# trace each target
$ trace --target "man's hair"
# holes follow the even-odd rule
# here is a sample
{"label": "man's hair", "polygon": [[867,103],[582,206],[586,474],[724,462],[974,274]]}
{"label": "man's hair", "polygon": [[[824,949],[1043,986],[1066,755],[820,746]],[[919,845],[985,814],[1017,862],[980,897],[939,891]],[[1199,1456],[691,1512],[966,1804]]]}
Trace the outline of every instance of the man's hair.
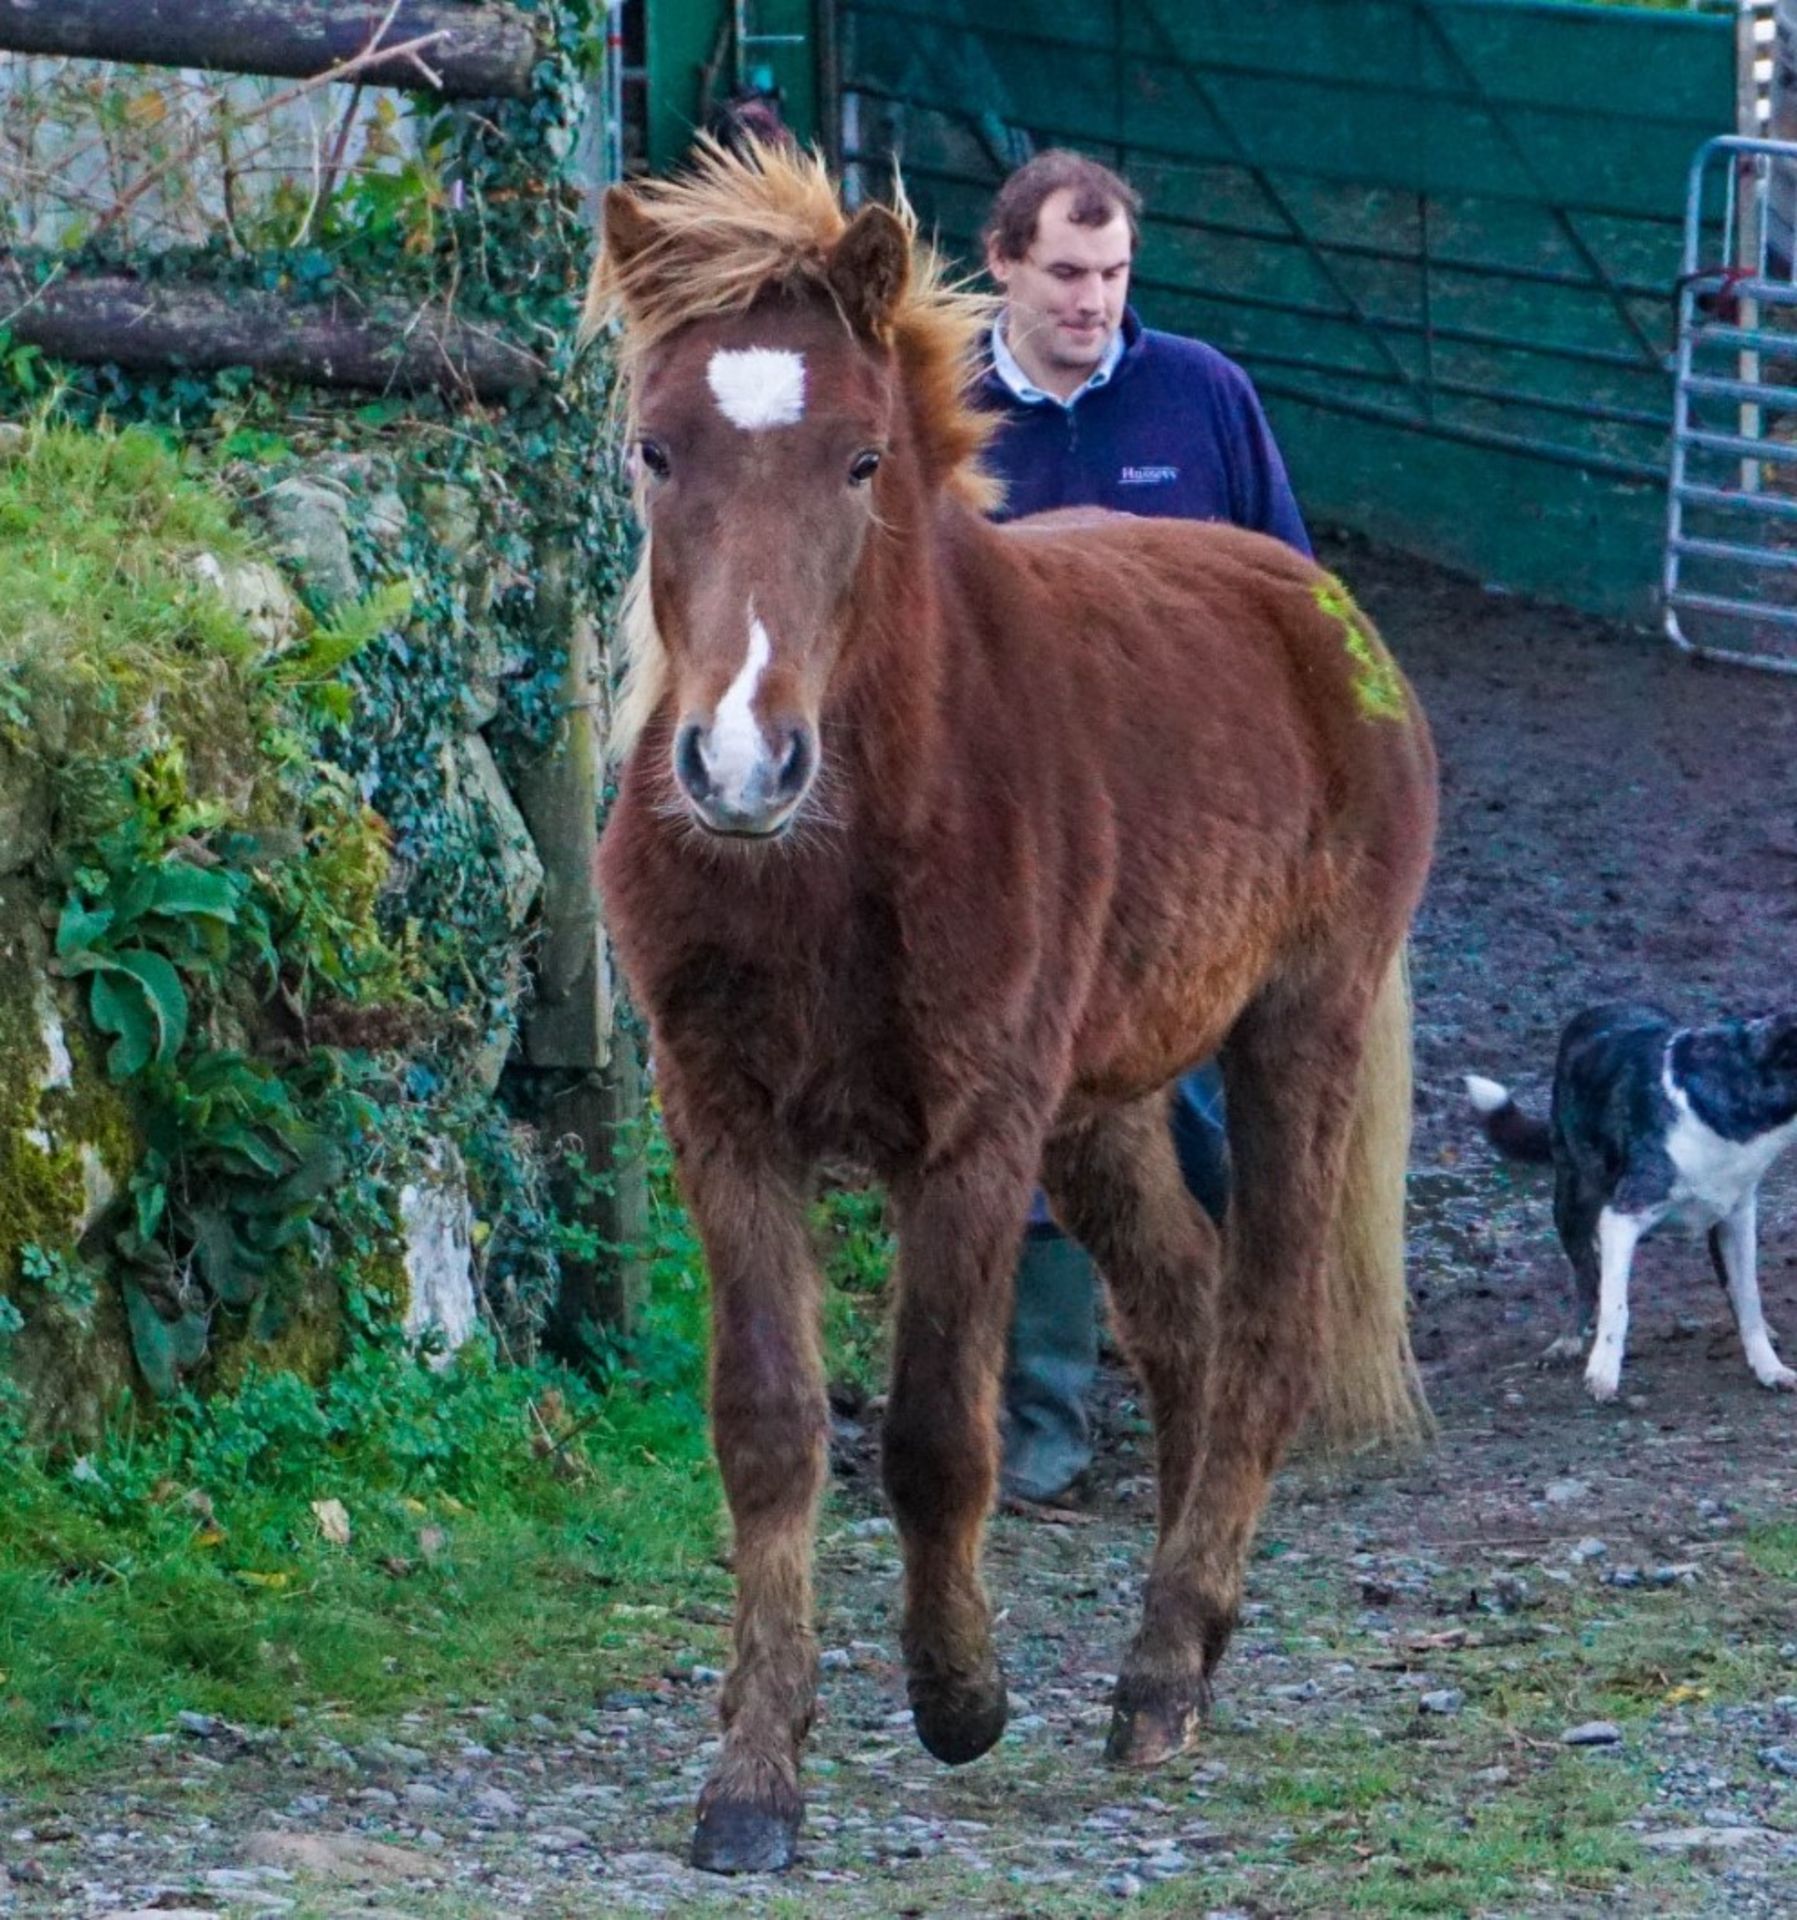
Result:
{"label": "man's hair", "polygon": [[1042,206],[1055,193],[1071,189],[1073,199],[1069,217],[1075,226],[1103,227],[1121,210],[1128,224],[1132,251],[1139,240],[1140,195],[1116,173],[1084,155],[1068,149],[1048,149],[1035,156],[1005,179],[994,200],[982,237],[1002,259],[1023,260],[1035,239]]}

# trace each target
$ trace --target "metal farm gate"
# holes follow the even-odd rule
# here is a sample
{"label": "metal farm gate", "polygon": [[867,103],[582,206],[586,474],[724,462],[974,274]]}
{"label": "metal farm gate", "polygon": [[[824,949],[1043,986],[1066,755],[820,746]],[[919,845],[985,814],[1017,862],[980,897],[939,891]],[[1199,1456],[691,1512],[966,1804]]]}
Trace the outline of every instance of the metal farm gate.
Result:
{"label": "metal farm gate", "polygon": [[1149,203],[1134,297],[1150,323],[1206,337],[1244,363],[1266,397],[1308,513],[1462,568],[1492,582],[1635,620],[1655,614],[1664,533],[1675,311],[1688,163],[1700,143],[1737,125],[1736,24],[1727,16],[1508,0],[1293,0],[1263,8],[1228,0],[837,0],[843,162],[877,179],[898,159],[911,194],[950,250],[968,259],[994,183],[1011,166],[1045,144],[1073,143],[1124,169]]}

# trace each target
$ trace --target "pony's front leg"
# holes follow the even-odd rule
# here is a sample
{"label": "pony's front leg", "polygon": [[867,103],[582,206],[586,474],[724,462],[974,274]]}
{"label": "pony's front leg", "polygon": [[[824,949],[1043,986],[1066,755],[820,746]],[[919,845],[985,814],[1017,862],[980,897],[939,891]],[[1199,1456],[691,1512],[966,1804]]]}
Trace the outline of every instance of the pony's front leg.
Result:
{"label": "pony's front leg", "polygon": [[816,1505],[827,1471],[828,1410],[819,1336],[820,1283],[806,1231],[802,1190],[769,1168],[743,1164],[723,1148],[681,1155],[682,1186],[706,1249],[712,1292],[712,1422],[715,1448],[733,1522],[737,1593],[733,1663],[722,1692],[723,1743],[700,1797],[691,1853],[696,1867],[715,1872],[779,1871],[792,1863],[802,1812],[797,1763],[815,1707],[818,1661],[812,1622],[811,1557]]}
{"label": "pony's front leg", "polygon": [[992,1642],[990,1611],[980,1574],[980,1551],[998,1468],[997,1408],[1012,1277],[1037,1158],[1036,1144],[990,1138],[894,1189],[899,1248],[893,1375],[883,1434],[883,1472],[906,1559],[902,1645],[915,1728],[927,1751],[950,1765],[976,1760],[998,1740],[1007,1721],[1005,1682]]}

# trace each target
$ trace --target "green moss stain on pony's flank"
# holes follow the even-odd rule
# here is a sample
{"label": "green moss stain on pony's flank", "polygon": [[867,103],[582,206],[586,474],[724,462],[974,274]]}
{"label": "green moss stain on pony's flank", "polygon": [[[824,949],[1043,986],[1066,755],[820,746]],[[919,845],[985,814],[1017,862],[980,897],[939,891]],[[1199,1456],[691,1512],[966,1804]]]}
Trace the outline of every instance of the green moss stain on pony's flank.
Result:
{"label": "green moss stain on pony's flank", "polygon": [[1335,575],[1326,575],[1312,590],[1319,609],[1341,625],[1344,647],[1354,664],[1352,686],[1356,701],[1365,718],[1403,723],[1409,719],[1409,706],[1403,681],[1387,649],[1342,582]]}

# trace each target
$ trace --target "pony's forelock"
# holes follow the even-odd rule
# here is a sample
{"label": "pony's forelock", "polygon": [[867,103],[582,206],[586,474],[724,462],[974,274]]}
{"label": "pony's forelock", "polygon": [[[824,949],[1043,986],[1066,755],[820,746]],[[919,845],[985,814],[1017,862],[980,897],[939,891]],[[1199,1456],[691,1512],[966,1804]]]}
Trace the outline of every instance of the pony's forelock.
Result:
{"label": "pony's forelock", "polygon": [[[633,390],[643,357],[685,324],[746,311],[765,290],[812,290],[830,298],[827,260],[849,225],[823,159],[787,146],[750,142],[739,152],[702,136],[690,168],[675,177],[634,182],[626,189],[649,230],[647,239],[622,259],[603,250],[589,282],[581,329],[583,340],[615,322],[625,387]],[[909,283],[890,319],[890,339],[913,400],[923,454],[939,480],[982,511],[997,503],[998,487],[978,462],[995,424],[968,397],[996,302],[948,276],[933,249],[919,239],[916,215],[896,176],[891,207],[912,245]]]}

